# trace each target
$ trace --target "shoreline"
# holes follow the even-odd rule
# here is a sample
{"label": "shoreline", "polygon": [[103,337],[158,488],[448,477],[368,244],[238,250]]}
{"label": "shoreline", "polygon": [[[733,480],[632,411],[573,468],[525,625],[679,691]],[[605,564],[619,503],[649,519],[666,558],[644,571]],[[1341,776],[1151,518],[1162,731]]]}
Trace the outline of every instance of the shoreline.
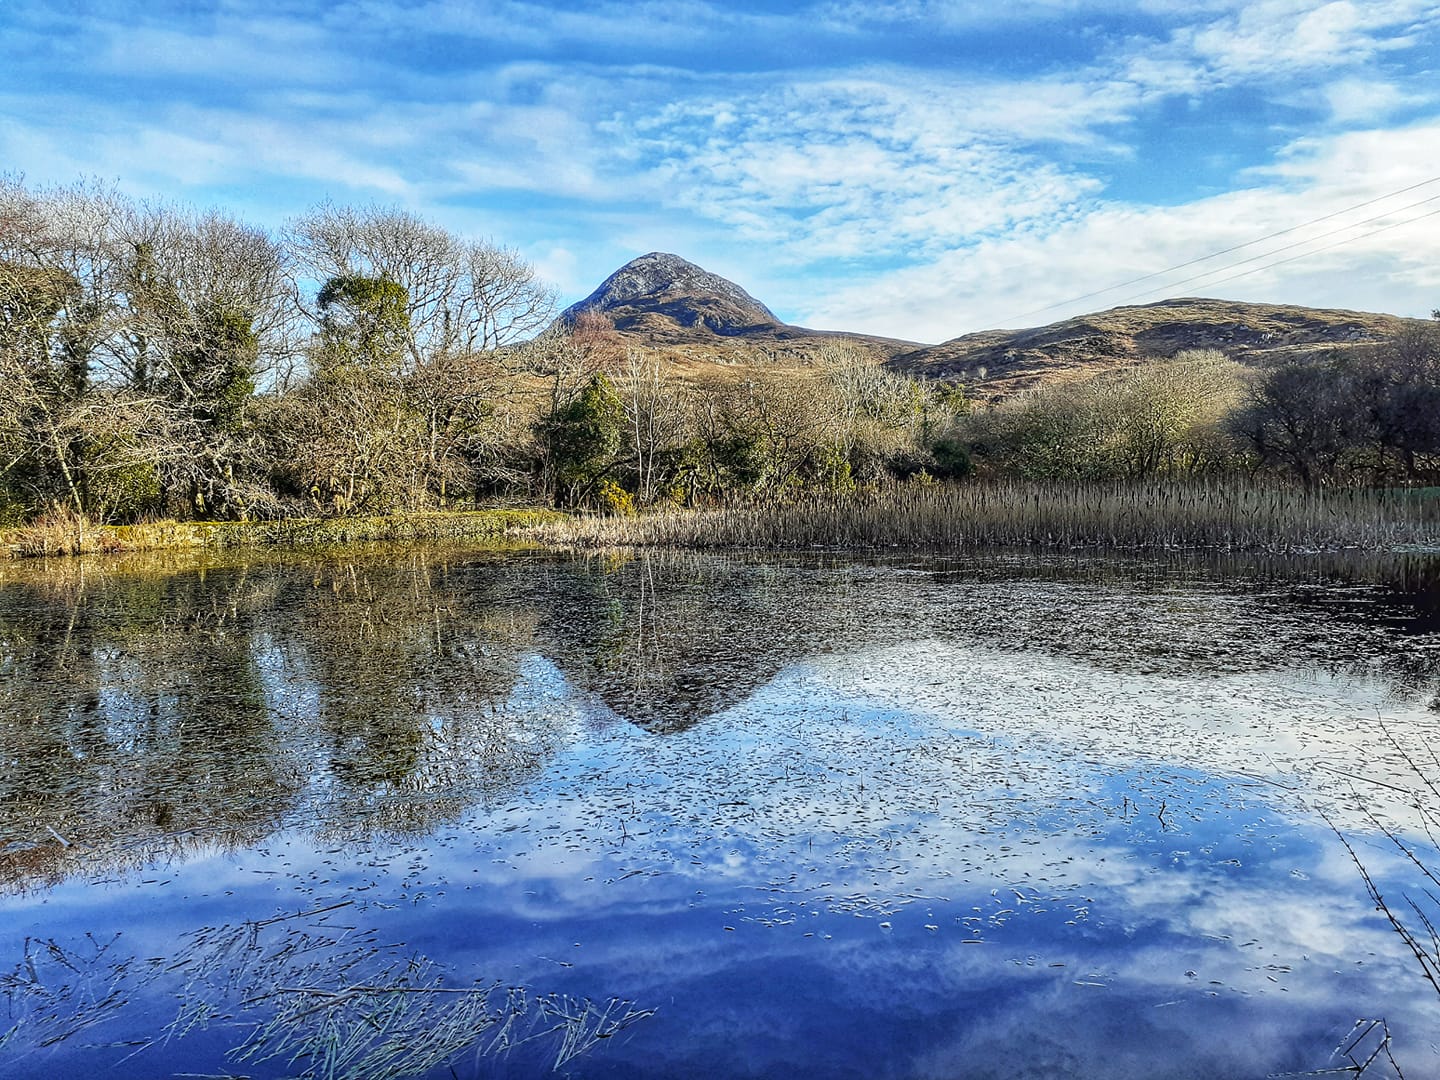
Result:
{"label": "shoreline", "polygon": [[577,514],[536,506],[347,517],[218,522],[169,520],[128,525],[95,525],[67,515],[0,532],[0,556],[17,559],[166,551],[342,546],[368,543],[513,540],[555,550],[590,552],[639,550],[868,553],[907,550],[926,552],[1003,548],[1065,552],[1104,550],[1140,554],[1191,553],[1245,553],[1300,556],[1349,552],[1440,557],[1440,497],[1348,488],[1327,490],[1199,484],[1062,484],[1009,481],[981,484],[909,486],[874,492],[803,496],[790,501],[703,508],[664,508],[626,515]]}
{"label": "shoreline", "polygon": [[537,507],[408,513],[347,518],[301,518],[260,521],[164,521],[125,525],[95,525],[72,520],[38,524],[0,531],[0,554],[9,559],[64,558],[85,555],[191,550],[346,545],[376,542],[498,539],[515,530],[555,522],[564,516],[558,512]]}

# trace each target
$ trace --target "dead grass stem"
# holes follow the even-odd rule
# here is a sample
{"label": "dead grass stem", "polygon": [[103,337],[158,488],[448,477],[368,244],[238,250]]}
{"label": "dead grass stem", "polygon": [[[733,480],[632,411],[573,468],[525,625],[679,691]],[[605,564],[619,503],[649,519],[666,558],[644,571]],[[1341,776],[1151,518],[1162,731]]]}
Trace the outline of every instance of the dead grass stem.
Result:
{"label": "dead grass stem", "polygon": [[904,548],[948,550],[989,546],[1286,552],[1303,552],[1350,549],[1387,550],[1440,547],[1440,500],[1408,499],[1388,493],[1357,489],[1308,490],[1235,484],[1066,484],[1001,481],[952,485],[911,485],[874,494],[806,497],[791,501],[696,510],[667,510],[630,518],[588,517],[549,521],[528,532],[543,543],[574,548],[649,547],[758,549],[867,549]]}

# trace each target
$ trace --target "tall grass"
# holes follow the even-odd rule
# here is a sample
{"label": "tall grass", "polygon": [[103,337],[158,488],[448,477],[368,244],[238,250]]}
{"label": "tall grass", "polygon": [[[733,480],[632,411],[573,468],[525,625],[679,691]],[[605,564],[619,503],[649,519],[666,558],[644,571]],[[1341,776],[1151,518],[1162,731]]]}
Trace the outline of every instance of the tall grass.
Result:
{"label": "tall grass", "polygon": [[72,514],[51,514],[33,524],[0,532],[0,556],[23,557],[187,549],[346,544],[387,541],[494,540],[522,526],[534,525],[560,516],[551,510],[495,509],[459,512],[435,512],[348,518],[299,519],[241,522],[202,522],[164,521],[112,526],[95,525]]}
{"label": "tall grass", "polygon": [[1000,481],[942,486],[910,485],[871,495],[808,497],[800,500],[692,511],[668,510],[631,518],[581,518],[545,523],[529,533],[547,544],[580,547],[664,546],[690,548],[791,549],[816,548],[855,549],[901,547],[937,549],[1012,545],[1044,547],[1289,552],[1352,549],[1440,548],[1440,499],[1406,499],[1390,493],[1352,489],[1310,490],[1237,484],[1065,484]]}

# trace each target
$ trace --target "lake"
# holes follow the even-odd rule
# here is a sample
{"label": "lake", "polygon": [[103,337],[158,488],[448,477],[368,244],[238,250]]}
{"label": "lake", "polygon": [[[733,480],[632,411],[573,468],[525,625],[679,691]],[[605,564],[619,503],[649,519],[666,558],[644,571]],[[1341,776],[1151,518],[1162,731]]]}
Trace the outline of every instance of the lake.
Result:
{"label": "lake", "polygon": [[0,1076],[494,1077],[1208,1077],[1440,1075],[1440,992],[1426,977],[1435,971],[1440,819],[1440,566],[1420,560],[1156,560],[990,553],[959,559],[661,555],[583,559],[522,552],[380,550],[0,566]]}

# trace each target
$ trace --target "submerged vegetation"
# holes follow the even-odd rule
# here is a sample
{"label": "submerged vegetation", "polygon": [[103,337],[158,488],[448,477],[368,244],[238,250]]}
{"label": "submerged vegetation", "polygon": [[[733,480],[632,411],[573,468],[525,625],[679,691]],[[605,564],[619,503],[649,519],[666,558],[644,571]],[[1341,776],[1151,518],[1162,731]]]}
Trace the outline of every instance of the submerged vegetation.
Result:
{"label": "submerged vegetation", "polygon": [[[348,900],[236,923],[201,927],[181,935],[174,956],[142,958],[125,953],[121,935],[68,948],[55,940],[28,940],[14,970],[0,972],[0,997],[7,1005],[9,1028],[0,1033],[0,1049],[17,1057],[108,1028],[127,1030],[125,1062],[156,1047],[209,1031],[226,1032],[234,1042],[223,1057],[240,1064],[306,1078],[345,1077],[391,1080],[425,1076],[465,1059],[523,1061],[523,1068],[557,1070],[656,1012],[615,998],[602,1003],[496,984],[452,987],[435,961],[378,940],[374,930],[356,935],[354,927],[332,922],[357,904]],[[156,1029],[153,1022],[154,996],[167,995],[171,1019]]]}
{"label": "submerged vegetation", "polygon": [[824,339],[804,363],[699,364],[624,336],[595,312],[552,324],[553,296],[513,250],[460,238],[400,210],[319,205],[274,234],[218,213],[139,204],[94,184],[37,190],[0,178],[0,525],[9,554],[50,554],[146,547],[473,535],[492,529],[455,513],[499,503],[591,511],[636,522],[555,526],[545,535],[586,540],[779,546],[998,543],[1285,549],[1432,543],[1430,506],[1369,492],[1440,485],[1440,326],[1411,325],[1389,343],[1250,369],[1215,350],[1193,350],[981,405],[960,386],[904,376],[845,338]]}

